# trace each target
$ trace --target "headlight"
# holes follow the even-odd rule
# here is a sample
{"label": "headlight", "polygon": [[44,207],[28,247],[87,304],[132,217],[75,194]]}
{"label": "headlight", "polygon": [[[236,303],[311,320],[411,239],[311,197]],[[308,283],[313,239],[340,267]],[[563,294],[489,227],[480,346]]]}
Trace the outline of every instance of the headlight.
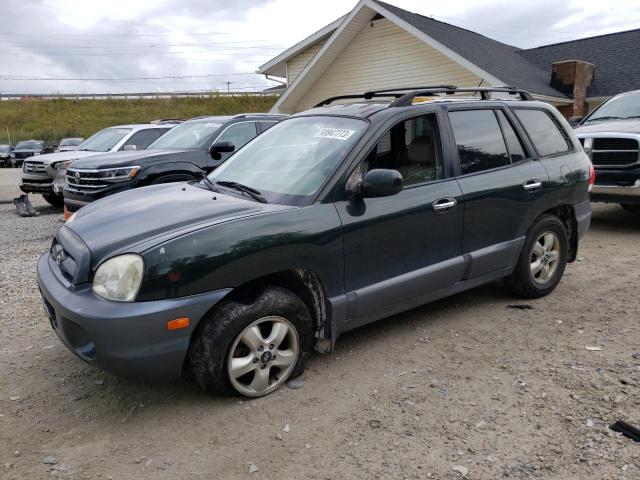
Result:
{"label": "headlight", "polygon": [[141,256],[136,254],[125,254],[109,259],[100,265],[95,275],[92,288],[97,295],[110,300],[128,302],[132,302],[135,298],[141,285],[144,267],[143,261]]}
{"label": "headlight", "polygon": [[62,161],[56,162],[53,164],[53,168],[57,170],[65,170],[69,167],[72,162],[71,160],[66,160],[68,161]]}
{"label": "headlight", "polygon": [[141,167],[137,166],[131,167],[122,167],[110,169],[98,170],[98,176],[100,179],[107,180],[118,181],[129,180],[135,177],[139,171]]}

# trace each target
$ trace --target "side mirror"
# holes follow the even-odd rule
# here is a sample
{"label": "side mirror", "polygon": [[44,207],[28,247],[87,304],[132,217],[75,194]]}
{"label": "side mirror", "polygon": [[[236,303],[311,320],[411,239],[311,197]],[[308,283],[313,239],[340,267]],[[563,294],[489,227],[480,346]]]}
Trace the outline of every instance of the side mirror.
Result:
{"label": "side mirror", "polygon": [[400,192],[403,188],[403,177],[397,170],[389,169],[374,169],[367,172],[358,189],[358,194],[363,198],[370,198],[391,196]]}
{"label": "side mirror", "polygon": [[124,151],[135,151],[137,150],[137,146],[134,144],[127,144],[129,145],[125,145],[122,149]]}
{"label": "side mirror", "polygon": [[585,117],[579,116],[573,116],[568,119],[569,124],[573,127],[577,126],[584,118]]}
{"label": "side mirror", "polygon": [[218,142],[210,146],[209,153],[212,158],[216,160],[221,160],[221,153],[230,153],[235,151],[235,145],[231,142]]}

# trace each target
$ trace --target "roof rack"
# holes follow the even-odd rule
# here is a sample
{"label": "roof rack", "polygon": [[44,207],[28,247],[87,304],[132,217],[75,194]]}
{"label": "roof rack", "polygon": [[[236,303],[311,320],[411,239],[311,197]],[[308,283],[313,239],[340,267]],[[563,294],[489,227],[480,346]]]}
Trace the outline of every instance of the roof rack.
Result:
{"label": "roof rack", "polygon": [[260,112],[258,113],[246,113],[234,115],[233,118],[236,118],[257,117],[267,116],[272,117],[286,117],[289,115],[283,114],[279,114],[264,112]]}
{"label": "roof rack", "polygon": [[158,119],[148,122],[151,124],[157,124],[176,123],[181,123],[185,121],[184,119],[172,118],[160,118],[162,119]]}
{"label": "roof rack", "polygon": [[403,87],[369,91],[362,94],[342,95],[329,98],[324,100],[314,107],[321,107],[332,103],[337,100],[358,99],[370,100],[374,98],[384,97],[396,99],[390,105],[391,107],[410,106],[416,97],[425,96],[430,96],[437,93],[444,93],[448,95],[452,95],[456,93],[479,93],[482,100],[491,100],[491,92],[500,92],[515,95],[519,95],[521,100],[533,100],[531,94],[527,91],[506,86],[500,87],[477,87],[459,88],[453,85],[436,85],[432,86],[412,87]]}

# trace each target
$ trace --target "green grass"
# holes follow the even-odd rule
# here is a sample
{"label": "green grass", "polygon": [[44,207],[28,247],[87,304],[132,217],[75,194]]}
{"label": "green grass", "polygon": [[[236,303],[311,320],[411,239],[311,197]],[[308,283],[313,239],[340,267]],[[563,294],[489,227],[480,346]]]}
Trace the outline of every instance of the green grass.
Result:
{"label": "green grass", "polygon": [[87,137],[105,127],[123,124],[144,123],[161,118],[181,118],[186,119],[201,115],[222,115],[249,112],[267,112],[277,99],[272,96],[244,96],[218,96],[203,98],[125,99],[83,100],[57,99],[35,99],[0,102],[0,143],[7,143],[7,127],[14,145],[20,140],[37,139],[56,144],[63,137]]}

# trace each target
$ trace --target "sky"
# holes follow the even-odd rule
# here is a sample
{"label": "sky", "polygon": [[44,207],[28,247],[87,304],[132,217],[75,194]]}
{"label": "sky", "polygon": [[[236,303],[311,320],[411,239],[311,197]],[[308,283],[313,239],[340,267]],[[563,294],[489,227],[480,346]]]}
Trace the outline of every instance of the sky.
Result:
{"label": "sky", "polygon": [[[229,89],[240,91],[259,90],[275,84],[254,73],[258,67],[302,39],[348,12],[358,2],[341,0],[62,0],[0,0],[0,93],[106,93],[223,90]],[[477,32],[508,44],[525,48],[640,27],[640,3],[626,0],[537,1],[453,0],[442,2],[419,0],[386,0],[396,6]]]}

